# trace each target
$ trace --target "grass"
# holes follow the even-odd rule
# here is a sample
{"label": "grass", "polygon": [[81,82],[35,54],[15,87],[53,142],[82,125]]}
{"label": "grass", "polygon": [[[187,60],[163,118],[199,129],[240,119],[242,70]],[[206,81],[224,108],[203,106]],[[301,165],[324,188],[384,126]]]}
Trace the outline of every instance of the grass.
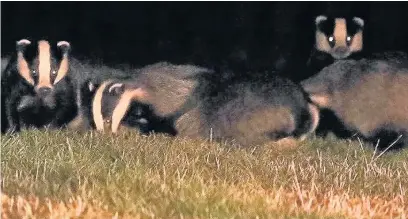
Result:
{"label": "grass", "polygon": [[128,131],[115,136],[93,132],[79,133],[68,131],[44,131],[32,130],[23,132],[16,136],[1,136],[1,164],[2,218],[87,218],[357,218],[408,218],[408,149],[401,151],[382,154],[374,153],[374,149],[354,141],[312,139],[301,143],[297,148],[279,149],[273,144],[249,148],[234,148],[224,144],[188,139],[172,138],[161,135],[142,136],[137,133]]}

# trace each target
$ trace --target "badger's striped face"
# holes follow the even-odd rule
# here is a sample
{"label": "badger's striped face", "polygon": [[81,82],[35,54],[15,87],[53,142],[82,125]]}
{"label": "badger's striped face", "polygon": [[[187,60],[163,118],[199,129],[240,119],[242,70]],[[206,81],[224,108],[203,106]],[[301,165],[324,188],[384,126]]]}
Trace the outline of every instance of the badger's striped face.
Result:
{"label": "badger's striped face", "polygon": [[27,83],[33,87],[38,97],[43,100],[44,104],[52,108],[55,106],[54,90],[54,86],[64,79],[69,70],[69,62],[68,53],[71,45],[65,41],[61,41],[54,45],[50,45],[49,41],[42,40],[34,43],[26,39],[22,39],[16,43],[17,55],[17,70],[20,75]]}
{"label": "badger's striped face", "polygon": [[92,106],[92,110],[93,120],[95,124],[97,130],[102,131],[106,128],[110,128],[112,133],[116,133],[121,125],[122,121],[126,115],[131,105],[135,101],[143,101],[146,97],[146,93],[144,89],[133,84],[124,82],[120,82],[109,80],[101,84],[97,89],[94,96]]}
{"label": "badger's striped face", "polygon": [[316,49],[323,52],[330,54],[333,58],[338,59],[343,59],[348,57],[353,53],[361,51],[363,48],[363,32],[364,22],[361,18],[355,17],[353,19],[337,18],[329,18],[325,16],[321,15],[315,19],[316,29]]}

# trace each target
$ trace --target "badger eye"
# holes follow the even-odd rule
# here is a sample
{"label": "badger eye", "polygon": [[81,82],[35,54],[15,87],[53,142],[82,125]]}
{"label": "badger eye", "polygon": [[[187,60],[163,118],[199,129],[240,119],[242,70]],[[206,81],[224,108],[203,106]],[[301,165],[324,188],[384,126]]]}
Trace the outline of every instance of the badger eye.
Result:
{"label": "badger eye", "polygon": [[54,75],[58,72],[55,70],[53,70],[52,73]]}
{"label": "badger eye", "polygon": [[108,119],[104,121],[107,123],[110,123],[110,120]]}
{"label": "badger eye", "polygon": [[351,41],[351,37],[349,36],[348,35],[346,39],[348,42]]}
{"label": "badger eye", "polygon": [[333,42],[334,41],[334,37],[332,36],[331,36],[328,38],[329,42]]}
{"label": "badger eye", "polygon": [[35,75],[37,74],[37,71],[34,69],[32,69],[32,74]]}

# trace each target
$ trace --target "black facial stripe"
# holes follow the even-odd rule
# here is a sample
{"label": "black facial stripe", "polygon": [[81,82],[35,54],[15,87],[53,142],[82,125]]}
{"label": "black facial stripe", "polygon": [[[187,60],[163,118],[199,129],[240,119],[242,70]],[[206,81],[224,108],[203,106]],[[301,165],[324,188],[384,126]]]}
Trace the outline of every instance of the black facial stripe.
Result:
{"label": "black facial stripe", "polygon": [[29,64],[33,63],[33,62],[38,55],[38,46],[36,42],[32,42],[31,44],[26,46],[22,52],[24,57]]}
{"label": "black facial stripe", "polygon": [[349,36],[354,36],[360,29],[361,31],[361,27],[357,24],[351,19],[348,19],[346,25],[347,23],[347,31]]}
{"label": "black facial stripe", "polygon": [[51,62],[51,70],[50,74],[51,84],[53,84],[58,74],[58,70],[60,65],[60,60],[59,62],[56,60],[54,54],[56,53],[52,53]]}
{"label": "black facial stripe", "polygon": [[323,21],[318,25],[318,29],[322,32],[327,36],[329,36],[333,35],[334,31],[335,23],[335,19],[331,18],[326,19],[328,20]]}
{"label": "black facial stripe", "polygon": [[58,65],[58,67],[61,62],[63,57],[63,52],[58,48],[56,44],[54,45],[55,44],[51,45],[51,51],[53,55],[53,57],[55,61],[55,63],[59,64]]}
{"label": "black facial stripe", "polygon": [[121,96],[109,92],[109,88],[116,82],[113,82],[108,84],[102,94],[102,100],[101,98],[102,106],[101,112],[104,119],[105,118],[111,118],[112,116],[113,111],[118,103],[119,100]]}

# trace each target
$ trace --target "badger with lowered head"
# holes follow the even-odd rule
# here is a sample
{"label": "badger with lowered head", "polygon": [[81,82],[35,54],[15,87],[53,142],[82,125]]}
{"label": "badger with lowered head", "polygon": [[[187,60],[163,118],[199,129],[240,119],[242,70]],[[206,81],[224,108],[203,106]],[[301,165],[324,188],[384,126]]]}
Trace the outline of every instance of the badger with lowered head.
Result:
{"label": "badger with lowered head", "polygon": [[358,134],[363,138],[371,142],[375,142],[380,140],[380,146],[387,146],[399,138],[396,147],[408,145],[408,60],[400,61],[373,59],[374,60],[363,59],[359,60],[340,60],[325,68],[317,75],[304,81],[301,83],[304,89],[310,96],[312,101],[321,108],[331,110],[348,130]]}
{"label": "badger with lowered head", "polygon": [[167,63],[158,63],[141,69],[135,79],[122,81],[107,81],[98,87],[95,93],[93,103],[93,118],[98,130],[108,129],[112,132],[117,132],[124,121],[133,113],[131,109],[133,104],[146,106],[149,110],[146,117],[149,123],[157,125],[149,128],[155,131],[159,128],[170,131],[175,135],[186,137],[205,139],[211,137],[217,140],[232,140],[242,146],[260,144],[290,138],[304,139],[306,135],[314,131],[318,122],[318,111],[307,100],[301,88],[288,80],[276,77],[258,78],[254,76],[240,79],[232,78],[226,81],[218,80],[216,73],[204,68],[191,65],[175,65]]}
{"label": "badger with lowered head", "polygon": [[10,59],[2,74],[2,101],[4,105],[5,114],[2,114],[2,119],[7,121],[5,129],[2,126],[2,132],[9,132],[18,131],[22,128],[34,127],[41,128],[45,126],[55,127],[62,127],[68,123],[77,113],[77,108],[75,98],[74,86],[69,74],[69,56],[70,44],[64,40],[53,44],[45,40],[41,40],[37,42],[32,42],[26,39],[23,39],[16,42],[16,52]]}

